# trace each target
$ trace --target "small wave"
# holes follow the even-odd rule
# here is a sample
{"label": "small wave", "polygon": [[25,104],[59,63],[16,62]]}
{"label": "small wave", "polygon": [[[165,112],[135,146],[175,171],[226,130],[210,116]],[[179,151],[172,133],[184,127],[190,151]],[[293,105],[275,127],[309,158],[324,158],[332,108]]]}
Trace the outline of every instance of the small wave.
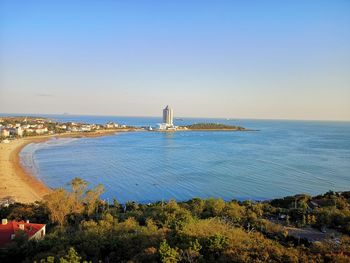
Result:
{"label": "small wave", "polygon": [[37,151],[54,146],[59,146],[67,144],[77,140],[78,139],[72,138],[52,138],[48,140],[47,141],[41,142],[30,143],[23,148],[19,154],[21,164],[24,168],[26,170],[31,174],[36,176],[39,177],[39,167],[35,159],[35,155]]}
{"label": "small wave", "polygon": [[321,177],[317,176],[312,173],[298,169],[294,167],[288,165],[284,165],[280,163],[270,161],[261,159],[257,159],[257,161],[266,162],[264,163],[269,163],[282,168],[285,169],[285,168],[296,172],[299,174],[307,175],[311,177],[320,181],[323,181],[324,183],[332,185],[332,183],[331,181]]}

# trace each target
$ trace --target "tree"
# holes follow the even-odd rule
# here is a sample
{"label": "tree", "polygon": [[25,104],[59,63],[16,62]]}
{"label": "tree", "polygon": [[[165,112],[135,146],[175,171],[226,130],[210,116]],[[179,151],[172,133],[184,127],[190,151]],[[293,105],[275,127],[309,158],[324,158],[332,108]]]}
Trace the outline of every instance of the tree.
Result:
{"label": "tree", "polygon": [[92,189],[87,191],[85,195],[84,201],[86,204],[86,211],[89,216],[94,212],[98,204],[99,199],[100,201],[100,195],[104,192],[104,188],[101,184]]}
{"label": "tree", "polygon": [[200,216],[202,213],[204,208],[205,202],[203,199],[198,198],[194,198],[187,202],[188,206],[189,204],[189,209],[195,216],[200,217]]}
{"label": "tree", "polygon": [[79,178],[74,178],[70,184],[72,188],[72,192],[68,192],[62,188],[55,190],[51,193],[44,197],[46,204],[50,212],[50,217],[53,222],[57,222],[61,226],[65,223],[67,215],[72,214],[79,214],[83,211],[85,202],[85,208],[87,215],[91,215],[94,211],[100,199],[100,195],[103,193],[104,189],[102,185],[99,185],[92,189],[86,191],[87,186],[87,182]]}
{"label": "tree", "polygon": [[63,226],[66,220],[66,216],[76,209],[72,209],[76,205],[74,200],[69,193],[67,193],[64,189],[60,188],[56,190],[55,190],[46,196],[45,195],[44,199],[48,208],[50,212],[49,216],[52,221],[57,223],[61,226]]}
{"label": "tree", "polygon": [[216,234],[216,235],[209,237],[206,245],[209,252],[217,254],[221,253],[226,247],[227,247],[228,243],[227,237],[224,236],[220,234]]}
{"label": "tree", "polygon": [[177,249],[175,247],[175,249],[170,247],[166,240],[165,240],[160,244],[159,251],[161,262],[166,263],[175,263],[179,261],[180,260],[180,256]]}
{"label": "tree", "polygon": [[81,263],[81,258],[78,253],[77,253],[73,247],[71,247],[68,252],[68,253],[65,257],[61,258],[60,259],[60,263]]}
{"label": "tree", "polygon": [[201,257],[200,251],[202,248],[202,247],[199,242],[198,239],[195,239],[195,241],[190,241],[190,245],[189,248],[184,250],[181,255],[182,261],[191,263],[194,262],[198,262],[198,261]]}
{"label": "tree", "polygon": [[206,217],[215,216],[219,216],[225,207],[225,203],[224,200],[220,198],[216,199],[212,198],[210,198],[206,200],[205,207],[205,213]]}
{"label": "tree", "polygon": [[80,178],[76,177],[70,182],[71,189],[72,187],[72,192],[76,201],[77,202],[81,202],[83,198],[83,195],[88,185],[88,183],[84,180]]}
{"label": "tree", "polygon": [[306,217],[304,214],[302,217],[301,225],[304,226],[306,225],[307,221],[306,222]]}
{"label": "tree", "polygon": [[[81,261],[82,258],[79,255],[72,246],[70,248],[67,254],[63,257],[59,258],[59,263],[79,263],[84,262],[82,263],[87,263],[87,261]],[[55,261],[55,257],[50,256],[45,259],[41,259],[40,262],[41,263],[54,263]],[[35,261],[34,261],[35,263],[37,262]]]}
{"label": "tree", "polygon": [[227,203],[224,209],[224,212],[223,212],[225,216],[229,217],[230,221],[234,223],[239,223],[241,222],[243,217],[244,217],[244,207],[240,206],[238,203],[234,202],[230,202],[228,203]]}
{"label": "tree", "polygon": [[114,208],[119,209],[120,209],[120,205],[117,199],[113,198],[113,204]]}
{"label": "tree", "polygon": [[[55,258],[52,256],[47,257],[46,259],[42,259],[41,258],[40,263],[54,263],[55,262]],[[34,263],[37,263],[35,260]]]}

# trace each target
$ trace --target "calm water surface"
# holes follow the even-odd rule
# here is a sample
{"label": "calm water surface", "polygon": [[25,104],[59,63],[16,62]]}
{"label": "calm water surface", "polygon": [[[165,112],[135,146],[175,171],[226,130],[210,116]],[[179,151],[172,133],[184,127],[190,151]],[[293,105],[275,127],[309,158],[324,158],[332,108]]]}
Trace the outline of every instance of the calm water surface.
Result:
{"label": "calm water surface", "polygon": [[[67,183],[74,177],[81,177],[92,185],[103,184],[107,190],[102,197],[111,199],[115,197],[121,202],[132,200],[144,202],[172,199],[185,200],[194,197],[221,197],[225,199],[267,199],[299,193],[317,194],[330,190],[350,190],[350,123],[344,122],[271,121],[253,120],[185,119],[176,123],[179,125],[200,122],[216,122],[241,125],[248,128],[261,130],[257,132],[178,132],[174,133],[140,132],[120,133],[113,136],[94,138],[70,139],[54,139],[44,143],[32,144],[25,147],[21,154],[22,162],[30,169],[35,171],[40,179],[51,187],[67,187]],[[161,120],[157,118],[106,117],[83,116],[55,116],[54,118],[61,121],[83,121],[91,123],[102,123],[113,121],[130,125],[153,125]]]}

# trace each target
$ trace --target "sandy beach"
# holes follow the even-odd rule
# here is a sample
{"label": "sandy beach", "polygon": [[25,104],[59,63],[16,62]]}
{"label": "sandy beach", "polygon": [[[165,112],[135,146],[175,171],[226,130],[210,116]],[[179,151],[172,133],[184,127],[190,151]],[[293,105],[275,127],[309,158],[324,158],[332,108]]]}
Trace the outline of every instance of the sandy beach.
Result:
{"label": "sandy beach", "polygon": [[84,134],[80,133],[75,133],[56,135],[52,135],[29,137],[13,140],[8,143],[0,143],[0,199],[7,198],[11,198],[18,202],[29,203],[40,200],[51,191],[49,188],[34,175],[31,174],[21,166],[19,154],[23,147],[30,143],[41,142],[56,137],[90,137],[105,136],[115,134],[118,130],[103,130],[101,131],[93,132]]}

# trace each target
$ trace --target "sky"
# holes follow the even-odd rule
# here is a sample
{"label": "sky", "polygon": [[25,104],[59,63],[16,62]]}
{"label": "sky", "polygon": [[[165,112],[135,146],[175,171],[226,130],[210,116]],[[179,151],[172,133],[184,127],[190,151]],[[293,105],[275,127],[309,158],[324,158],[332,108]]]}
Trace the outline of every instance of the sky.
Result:
{"label": "sky", "polygon": [[0,112],[5,113],[114,115],[119,116],[159,116],[164,105],[171,104],[177,117],[209,117],[275,119],[337,120],[350,120],[350,1],[344,0],[289,1],[237,0],[193,1],[189,0],[165,1],[132,1],[93,0],[75,1],[34,1],[0,0]]}

